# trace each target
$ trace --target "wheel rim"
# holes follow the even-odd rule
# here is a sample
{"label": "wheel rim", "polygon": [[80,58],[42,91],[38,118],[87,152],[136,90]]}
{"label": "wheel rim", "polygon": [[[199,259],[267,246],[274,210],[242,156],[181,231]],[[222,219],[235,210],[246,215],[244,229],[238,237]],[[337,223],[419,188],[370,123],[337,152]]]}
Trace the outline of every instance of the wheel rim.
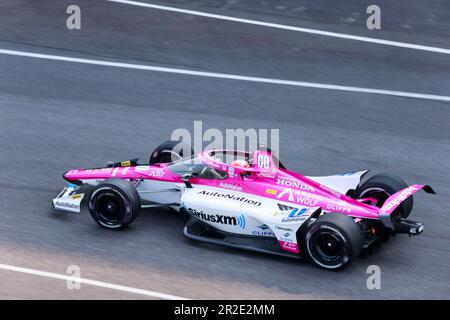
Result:
{"label": "wheel rim", "polygon": [[125,211],[125,207],[123,202],[115,193],[111,192],[105,192],[98,195],[96,199],[94,207],[96,211],[101,222],[105,223],[109,225],[116,225],[120,223],[123,218]]}
{"label": "wheel rim", "polygon": [[307,235],[307,247],[310,257],[319,265],[328,269],[333,269],[341,267],[350,260],[349,250],[347,241],[343,235],[337,230],[329,226],[323,225],[312,229]]}
{"label": "wheel rim", "polygon": [[325,232],[320,234],[317,240],[316,249],[319,254],[327,261],[334,261],[338,259],[342,254],[343,249],[342,244],[339,238],[334,234],[330,232]]}

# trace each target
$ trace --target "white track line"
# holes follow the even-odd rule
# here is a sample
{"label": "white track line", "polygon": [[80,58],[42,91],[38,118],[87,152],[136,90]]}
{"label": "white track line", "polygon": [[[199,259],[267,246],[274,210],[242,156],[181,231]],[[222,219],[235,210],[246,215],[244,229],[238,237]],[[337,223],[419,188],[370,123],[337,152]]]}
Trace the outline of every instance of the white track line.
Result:
{"label": "white track line", "polygon": [[446,96],[427,94],[408,92],[356,87],[307,82],[278,79],[256,77],[233,74],[218,73],[212,72],[206,72],[183,69],[162,67],[115,62],[109,61],[95,60],[54,55],[42,54],[12,50],[0,49],[0,54],[60,61],[114,67],[133,69],[151,71],[185,75],[234,80],[283,85],[333,90],[384,95],[402,97],[443,101],[450,101],[450,96]]}
{"label": "white track line", "polygon": [[171,300],[188,300],[188,299],[180,297],[162,293],[125,286],[93,280],[82,278],[75,277],[32,269],[2,264],[0,264],[0,269],[10,271],[33,275],[43,277],[61,280],[76,282],[83,284],[106,288],[135,294],[144,295],[156,298]]}
{"label": "white track line", "polygon": [[198,11],[183,9],[167,6],[157,5],[143,2],[123,0],[108,0],[106,1],[144,7],[173,12],[199,16],[210,18],[242,23],[267,27],[306,33],[337,38],[360,41],[365,42],[385,45],[398,47],[439,53],[450,54],[450,49],[407,43],[400,42],[367,37],[320,30],[279,24],[241,18]]}

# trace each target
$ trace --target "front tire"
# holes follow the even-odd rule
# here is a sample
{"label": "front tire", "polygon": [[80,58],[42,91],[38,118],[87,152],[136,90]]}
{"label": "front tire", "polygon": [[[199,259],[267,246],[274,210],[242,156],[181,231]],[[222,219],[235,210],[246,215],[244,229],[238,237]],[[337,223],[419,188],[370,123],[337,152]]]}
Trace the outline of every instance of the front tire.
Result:
{"label": "front tire", "polygon": [[354,259],[359,256],[362,249],[362,244],[363,238],[361,228],[351,217],[336,213],[329,213],[321,216],[313,223],[309,227],[305,236],[305,240],[307,253],[310,259],[315,265],[328,270],[338,270],[344,268]]}
{"label": "front tire", "polygon": [[134,187],[128,181],[120,179],[109,179],[99,184],[92,193],[89,202],[89,208],[92,218],[101,226],[108,229],[120,229],[126,227],[137,218],[141,207],[139,195]]}

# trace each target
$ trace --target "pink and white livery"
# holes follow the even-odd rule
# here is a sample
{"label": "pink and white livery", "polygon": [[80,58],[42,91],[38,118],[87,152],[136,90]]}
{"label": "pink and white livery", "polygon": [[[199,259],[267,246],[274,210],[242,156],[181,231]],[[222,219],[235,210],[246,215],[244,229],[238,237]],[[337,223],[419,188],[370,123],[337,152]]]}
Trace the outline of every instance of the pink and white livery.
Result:
{"label": "pink and white livery", "polygon": [[141,208],[170,207],[179,213],[185,220],[184,235],[190,239],[297,258],[309,258],[314,264],[327,269],[339,269],[349,264],[354,258],[369,251],[372,245],[396,233],[419,234],[423,231],[423,223],[406,220],[413,207],[413,194],[422,189],[428,193],[435,193],[428,185],[409,185],[394,175],[380,174],[361,181],[367,170],[353,172],[330,176],[308,177],[288,170],[267,150],[258,150],[254,152],[213,150],[203,152],[194,156],[183,156],[187,149],[175,141],[168,141],[159,146],[151,155],[149,164],[142,165],[137,163],[137,159],[110,164],[105,168],[69,170],[63,176],[70,183],[53,201],[54,208],[60,211],[81,212],[82,200],[86,198],[91,215],[98,224],[108,229],[120,229],[131,223],[138,215]]}

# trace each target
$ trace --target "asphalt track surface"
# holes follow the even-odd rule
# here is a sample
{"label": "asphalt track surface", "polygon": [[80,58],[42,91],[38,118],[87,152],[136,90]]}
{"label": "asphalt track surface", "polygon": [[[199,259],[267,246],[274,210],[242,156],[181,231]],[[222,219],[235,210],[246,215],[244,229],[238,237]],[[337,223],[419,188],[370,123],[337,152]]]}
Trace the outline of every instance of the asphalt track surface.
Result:
{"label": "asphalt track surface", "polygon": [[[66,275],[68,265],[79,265],[84,278],[195,299],[348,299],[429,299],[450,297],[450,186],[450,103],[439,101],[201,77],[39,59],[0,54],[0,263]],[[145,210],[127,230],[114,232],[99,228],[85,210],[81,215],[54,213],[49,203],[64,185],[60,173],[71,168],[103,166],[106,161],[139,157],[144,160],[156,145],[169,138],[173,129],[181,128],[193,129],[193,120],[202,120],[204,128],[280,128],[281,159],[292,169],[308,175],[326,175],[363,168],[399,174],[409,183],[425,183],[433,186],[438,195],[417,194],[412,218],[425,223],[425,232],[419,237],[398,236],[382,246],[366,259],[361,258],[341,272],[329,272],[292,260],[192,242],[182,236],[182,221],[169,210]],[[442,95],[450,95],[450,55],[313,35],[102,1],[76,1],[82,8],[82,30],[70,31],[65,28],[66,7],[74,1],[16,1],[0,2],[0,49],[213,72]],[[365,26],[367,1],[347,1],[334,8],[335,1],[179,1],[163,3],[176,7],[290,25],[445,48],[450,48],[450,6],[443,1],[382,1],[382,30],[368,31]],[[82,284],[81,290],[68,290],[64,281],[0,269],[0,298],[67,299],[153,298],[148,296]],[[368,265],[378,265],[381,269],[381,290],[369,290],[366,286]]]}

